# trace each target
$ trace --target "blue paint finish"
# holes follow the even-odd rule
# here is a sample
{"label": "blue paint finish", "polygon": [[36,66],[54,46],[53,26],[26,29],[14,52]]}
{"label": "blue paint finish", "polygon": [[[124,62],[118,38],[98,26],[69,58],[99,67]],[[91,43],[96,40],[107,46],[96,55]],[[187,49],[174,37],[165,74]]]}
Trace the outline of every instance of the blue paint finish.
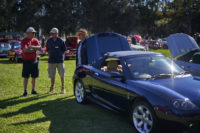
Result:
{"label": "blue paint finish", "polygon": [[167,40],[168,45],[171,55],[174,59],[175,63],[179,65],[181,67],[186,71],[187,71],[196,76],[200,76],[200,54],[199,57],[195,57],[198,59],[194,59],[195,55],[198,54],[199,54],[200,49],[198,45],[194,39],[190,36],[186,34],[182,33],[175,33],[177,34],[173,34],[168,37]]}
{"label": "blue paint finish", "polygon": [[174,58],[178,56],[183,55],[191,51],[192,50],[199,49],[199,47],[195,40],[190,36],[186,34],[182,33],[178,33],[170,35],[167,39],[167,43],[171,53],[172,57]]}
{"label": "blue paint finish", "polygon": [[[86,90],[87,94],[90,99],[95,99],[105,107],[109,107],[117,110],[129,112],[129,110],[133,103],[135,99],[141,98],[146,100],[152,107],[155,111],[158,118],[172,121],[177,122],[188,125],[192,122],[200,122],[200,81],[188,74],[178,75],[174,77],[170,77],[158,79],[134,80],[131,75],[126,63],[126,59],[132,58],[136,58],[142,56],[150,56],[154,57],[159,56],[163,56],[162,54],[150,52],[142,52],[122,51],[114,52],[114,50],[110,47],[113,51],[113,52],[107,51],[109,49],[99,49],[90,53],[96,57],[88,59],[93,62],[95,59],[96,65],[93,66],[87,65],[80,66],[76,68],[73,81],[77,79],[82,81]],[[99,69],[100,64],[107,58],[111,57],[119,58],[123,69],[124,80],[123,81],[119,78],[111,78],[110,74]],[[196,105],[196,108],[189,110],[185,110],[175,109],[172,105],[172,100],[179,99],[184,99],[188,98],[192,103]],[[91,44],[90,46],[98,47],[99,43],[93,43],[99,39],[96,39],[98,34],[92,37],[91,41],[94,45]],[[100,54],[104,50],[109,53],[101,55]],[[110,39],[106,38],[103,42],[107,43]],[[110,42],[115,42],[114,40]]]}
{"label": "blue paint finish", "polygon": [[200,64],[190,63],[192,62],[187,62],[175,59],[174,62],[186,71],[190,72],[192,75],[200,76]]}
{"label": "blue paint finish", "polygon": [[85,40],[87,48],[88,54],[88,64],[92,64],[92,65],[96,63],[105,53],[109,52],[120,51],[131,50],[127,40],[122,35],[114,33],[107,32],[105,33],[99,33],[95,35],[90,37]]}

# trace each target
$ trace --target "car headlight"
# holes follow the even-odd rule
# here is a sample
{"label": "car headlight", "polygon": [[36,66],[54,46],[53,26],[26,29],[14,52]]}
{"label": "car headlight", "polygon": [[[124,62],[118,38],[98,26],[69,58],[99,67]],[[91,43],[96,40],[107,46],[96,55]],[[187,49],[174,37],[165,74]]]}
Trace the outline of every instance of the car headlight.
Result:
{"label": "car headlight", "polygon": [[191,110],[192,110],[196,108],[196,106],[187,98],[183,99],[176,99],[172,101],[172,104],[174,108],[181,110],[186,110],[184,111]]}

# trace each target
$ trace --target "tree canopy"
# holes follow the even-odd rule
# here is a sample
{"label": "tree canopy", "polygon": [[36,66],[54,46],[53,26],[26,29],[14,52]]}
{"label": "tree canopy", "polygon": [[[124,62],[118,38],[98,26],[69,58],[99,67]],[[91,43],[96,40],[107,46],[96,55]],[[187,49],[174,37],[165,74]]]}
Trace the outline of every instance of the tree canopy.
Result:
{"label": "tree canopy", "polygon": [[179,32],[183,32],[192,35],[200,31],[200,0],[8,0],[0,0],[0,32],[24,32],[27,27],[32,26],[39,30],[39,28],[43,29],[43,34],[47,34],[52,27],[58,27],[62,33],[69,34],[74,34],[76,30],[82,27],[86,28],[92,33],[108,31],[116,32],[127,35],[132,33],[133,34],[138,34],[152,36],[152,37],[159,36],[159,37],[166,36],[171,33]]}

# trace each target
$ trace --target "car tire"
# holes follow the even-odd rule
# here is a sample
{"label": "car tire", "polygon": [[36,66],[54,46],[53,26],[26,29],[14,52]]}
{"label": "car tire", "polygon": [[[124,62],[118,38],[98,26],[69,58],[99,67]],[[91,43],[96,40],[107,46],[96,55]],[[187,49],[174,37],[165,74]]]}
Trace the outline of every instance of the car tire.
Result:
{"label": "car tire", "polygon": [[87,97],[86,92],[84,86],[82,82],[83,81],[77,80],[75,83],[74,88],[74,92],[77,103],[82,104],[86,103],[86,95]]}
{"label": "car tire", "polygon": [[132,108],[130,116],[131,118],[131,122],[134,127],[138,133],[157,133],[158,127],[158,121],[154,111],[152,108],[147,102],[143,101],[136,101],[135,103],[134,101]]}

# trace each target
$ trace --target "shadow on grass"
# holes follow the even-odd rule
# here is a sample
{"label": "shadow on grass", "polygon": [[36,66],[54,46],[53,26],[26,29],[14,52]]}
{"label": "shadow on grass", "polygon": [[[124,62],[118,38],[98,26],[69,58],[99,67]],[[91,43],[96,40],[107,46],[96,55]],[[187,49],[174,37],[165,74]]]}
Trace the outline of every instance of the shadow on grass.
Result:
{"label": "shadow on grass", "polygon": [[38,60],[44,61],[48,61],[48,58],[41,58]]}
{"label": "shadow on grass", "polygon": [[[129,119],[120,113],[113,112],[109,110],[107,110],[94,104],[89,103],[85,105],[83,105],[77,104],[74,98],[70,98],[73,96],[69,96],[64,98],[60,98],[53,100],[44,101],[24,107],[17,111],[3,114],[0,117],[4,117],[6,118],[16,116],[21,114],[25,114],[28,115],[31,113],[41,110],[45,116],[45,117],[23,122],[18,122],[11,125],[18,126],[25,124],[38,124],[42,126],[42,122],[50,121],[50,125],[49,130],[50,133],[64,133],[62,132],[71,133],[106,133],[123,133],[121,132],[130,133],[136,133],[136,132],[128,121],[128,120]],[[169,133],[169,130],[164,130],[166,131],[162,131],[162,133]],[[178,132],[173,129],[174,132],[178,133],[182,133],[183,132]],[[171,131],[170,129],[170,133],[174,133]],[[183,133],[187,133],[189,132],[185,132]]]}
{"label": "shadow on grass", "polygon": [[[74,98],[69,98],[73,96],[71,96],[63,98],[59,98],[55,100],[51,100],[39,102],[35,104],[32,104],[28,106],[24,107],[19,110],[15,112],[11,112],[0,115],[0,117],[2,117],[6,118],[16,116],[21,114],[25,114],[29,115],[31,113],[36,112],[40,110],[42,110],[45,117],[41,118],[36,118],[35,120],[25,121],[17,123],[11,124],[15,126],[26,124],[38,124],[43,122],[50,121],[50,125],[49,130],[50,133],[61,133],[65,132],[70,133],[83,133],[81,132],[92,133],[97,132],[99,133],[104,132],[117,133],[117,132],[121,133],[125,129],[126,133],[136,133],[130,124],[128,124],[128,120],[126,118],[122,117],[117,113],[115,113],[90,103],[83,105],[77,104]],[[122,130],[118,131],[119,127]]]}
{"label": "shadow on grass", "polygon": [[1,60],[1,57],[0,60],[0,64],[15,64],[15,62],[10,61],[8,58],[6,59]]}
{"label": "shadow on grass", "polygon": [[23,97],[21,96],[15,97],[3,100],[0,100],[0,108],[3,109],[4,109],[8,106],[12,106],[17,104],[29,102],[35,100],[36,100],[50,96],[52,95],[49,94],[45,94],[41,95],[37,95],[32,97],[22,98],[24,99],[18,99]]}

